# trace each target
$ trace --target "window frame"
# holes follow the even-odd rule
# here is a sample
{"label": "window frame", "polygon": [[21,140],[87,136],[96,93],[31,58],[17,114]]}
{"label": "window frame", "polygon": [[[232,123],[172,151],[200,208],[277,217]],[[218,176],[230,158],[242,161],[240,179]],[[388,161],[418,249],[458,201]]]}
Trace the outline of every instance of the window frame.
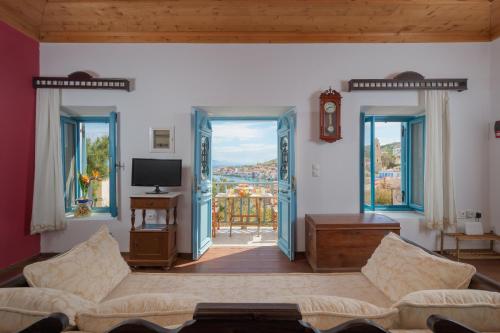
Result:
{"label": "window frame", "polygon": [[[64,205],[66,213],[73,211],[75,207],[75,201],[82,194],[78,180],[78,175],[82,169],[82,155],[86,155],[82,148],[80,125],[83,123],[95,123],[108,124],[109,128],[109,163],[110,167],[109,180],[109,184],[110,202],[109,207],[100,207],[91,209],[95,212],[104,213],[108,213],[113,217],[118,216],[117,197],[117,175],[116,171],[117,159],[117,112],[112,112],[107,116],[60,116],[61,132],[61,143],[63,148],[65,144],[66,132],[64,124],[70,123],[75,125],[75,130],[74,134],[75,138],[75,177],[76,181],[75,192],[75,198],[71,198],[73,202],[68,206],[67,202],[68,198],[64,188],[63,190],[65,201]],[[66,184],[65,165],[65,150],[62,148],[63,184]]]}
{"label": "window frame", "polygon": [[[412,161],[411,146],[411,125],[418,122],[423,123],[423,149],[425,153],[425,115],[407,116],[390,116],[368,115],[361,113],[360,122],[360,209],[361,213],[368,211],[418,211],[423,212],[424,207],[413,203],[411,187]],[[375,205],[375,170],[374,155],[375,149],[374,145],[376,133],[375,132],[375,122],[402,122],[403,132],[401,143],[401,188],[404,193],[404,203],[400,205]],[[365,162],[364,158],[365,150],[365,129],[366,123],[370,123],[370,205],[365,204]],[[422,168],[425,168],[425,155],[422,161]]]}
{"label": "window frame", "polygon": [[[62,162],[63,184],[63,188],[64,202],[65,212],[69,212],[73,210],[75,206],[75,202],[78,196],[79,191],[80,191],[79,187],[78,176],[79,156],[77,147],[78,135],[78,122],[71,117],[65,116],[61,116],[60,119],[61,144]],[[67,195],[65,186],[66,186],[67,179],[65,169],[66,171],[66,152],[65,148],[66,130],[65,124],[75,125],[74,126],[73,136],[75,152],[74,150],[75,158],[75,167],[73,176],[75,180],[75,190],[73,198],[68,198]],[[68,200],[72,200],[68,205]]]}

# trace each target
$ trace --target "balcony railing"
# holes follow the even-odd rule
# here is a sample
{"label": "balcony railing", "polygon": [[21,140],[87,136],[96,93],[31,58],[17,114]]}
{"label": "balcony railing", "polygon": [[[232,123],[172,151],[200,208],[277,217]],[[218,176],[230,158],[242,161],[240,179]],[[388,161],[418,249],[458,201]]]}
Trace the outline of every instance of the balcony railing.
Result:
{"label": "balcony railing", "polygon": [[[238,190],[245,183],[250,189],[247,194],[255,194],[264,193],[272,195],[261,199],[260,209],[261,223],[262,226],[275,226],[277,221],[278,185],[276,181],[220,182],[217,181],[212,183],[213,203],[213,217],[220,226],[229,225],[229,216],[228,211],[229,205],[233,205],[232,210],[237,217],[233,217],[233,222],[246,223],[249,225],[256,225],[256,221],[257,209],[255,200],[249,195],[239,195]],[[221,193],[237,195],[238,197],[231,199],[216,196]]]}

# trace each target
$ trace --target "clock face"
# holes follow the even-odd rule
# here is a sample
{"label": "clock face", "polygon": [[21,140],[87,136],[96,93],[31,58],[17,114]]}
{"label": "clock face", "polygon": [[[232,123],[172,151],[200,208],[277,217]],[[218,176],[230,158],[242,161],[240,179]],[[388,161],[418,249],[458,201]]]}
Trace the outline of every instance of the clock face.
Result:
{"label": "clock face", "polygon": [[324,104],[324,108],[325,112],[331,114],[335,112],[336,110],[336,104],[332,102],[328,102]]}

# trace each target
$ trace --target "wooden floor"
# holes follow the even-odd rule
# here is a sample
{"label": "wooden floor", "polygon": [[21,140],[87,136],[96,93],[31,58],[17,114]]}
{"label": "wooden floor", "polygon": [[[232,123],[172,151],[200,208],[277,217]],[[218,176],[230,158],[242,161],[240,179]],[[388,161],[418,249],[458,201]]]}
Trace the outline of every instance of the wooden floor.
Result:
{"label": "wooden floor", "polygon": [[[168,272],[173,273],[243,273],[258,272],[263,273],[312,272],[305,258],[304,254],[297,254],[295,262],[290,262],[280,251],[277,247],[271,246],[264,246],[262,247],[222,247],[210,248],[200,260],[196,261],[185,258],[179,258],[174,265]],[[495,280],[500,282],[500,260],[465,260],[469,263],[475,266],[479,272]],[[25,265],[38,261],[47,259],[49,255],[42,255],[38,257],[17,265],[12,266],[6,269],[0,270],[0,283],[22,273],[22,270]],[[155,268],[142,268],[137,270],[143,272],[165,272],[161,269]]]}
{"label": "wooden floor", "polygon": [[[494,259],[476,259],[472,260],[461,260],[461,262],[467,263],[472,265],[476,267],[477,271],[499,282],[500,282],[500,259],[492,260]],[[455,260],[452,256],[450,259]]]}
{"label": "wooden floor", "polygon": [[[196,272],[203,273],[249,273],[251,272],[262,273],[313,272],[308,264],[304,254],[297,254],[295,262],[290,262],[288,258],[275,246],[261,246],[259,247],[212,247],[197,261],[183,258],[179,258],[174,265],[168,272],[177,273],[192,273]],[[138,269],[138,271],[159,271],[159,269]]]}

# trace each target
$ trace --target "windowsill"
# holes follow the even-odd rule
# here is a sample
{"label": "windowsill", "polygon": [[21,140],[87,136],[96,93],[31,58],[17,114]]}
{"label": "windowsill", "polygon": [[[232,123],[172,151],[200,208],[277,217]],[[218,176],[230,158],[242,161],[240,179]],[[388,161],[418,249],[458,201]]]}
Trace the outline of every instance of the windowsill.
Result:
{"label": "windowsill", "polygon": [[388,217],[395,219],[420,219],[424,217],[424,216],[423,212],[422,212],[410,210],[408,211],[371,211],[369,212],[387,216]]}
{"label": "windowsill", "polygon": [[66,214],[65,218],[67,222],[80,221],[87,221],[85,222],[92,221],[118,221],[118,217],[112,217],[110,213],[92,213],[91,216],[83,217],[75,217],[73,213],[72,212]]}

